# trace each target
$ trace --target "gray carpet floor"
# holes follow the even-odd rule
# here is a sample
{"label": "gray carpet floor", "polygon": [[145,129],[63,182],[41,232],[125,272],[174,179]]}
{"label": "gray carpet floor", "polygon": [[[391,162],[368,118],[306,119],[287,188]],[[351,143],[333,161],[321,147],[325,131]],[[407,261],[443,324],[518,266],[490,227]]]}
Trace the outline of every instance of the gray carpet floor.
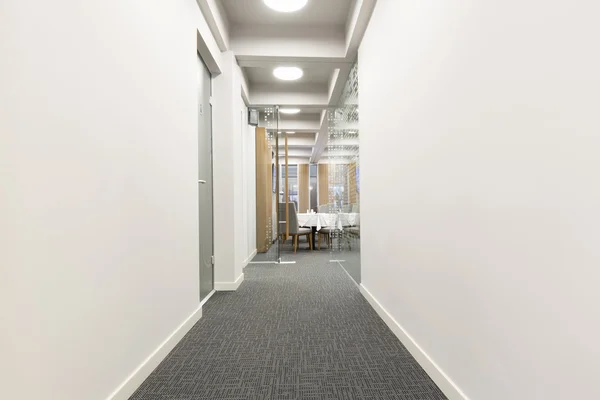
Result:
{"label": "gray carpet floor", "polygon": [[203,308],[203,317],[132,396],[130,400],[184,400],[217,399],[228,400],[264,399],[407,399],[414,400],[447,399],[361,295],[355,283],[338,264],[329,262],[329,252],[298,251],[297,264],[278,265],[270,264],[252,264],[245,268],[245,280],[236,292],[215,293]]}

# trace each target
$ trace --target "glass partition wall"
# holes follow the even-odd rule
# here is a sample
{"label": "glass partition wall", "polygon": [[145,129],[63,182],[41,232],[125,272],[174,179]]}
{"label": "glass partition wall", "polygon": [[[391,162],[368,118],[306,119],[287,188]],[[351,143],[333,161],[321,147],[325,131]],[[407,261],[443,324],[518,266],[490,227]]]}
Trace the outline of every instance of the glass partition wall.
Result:
{"label": "glass partition wall", "polygon": [[309,169],[309,208],[314,212],[318,212],[318,164],[310,164]]}
{"label": "glass partition wall", "polygon": [[278,171],[278,188],[279,232],[278,236],[279,240],[279,263],[295,263],[294,240],[299,244],[300,238],[296,235],[297,223],[297,214],[300,212],[299,207],[299,196],[298,165],[289,163],[288,156],[288,142],[290,138],[290,133],[286,132],[278,132]]}
{"label": "glass partition wall", "polygon": [[[258,253],[252,261],[254,263],[293,263],[293,252],[286,251],[282,253],[282,243],[289,239],[288,223],[291,219],[289,213],[285,211],[286,205],[292,205],[297,211],[298,203],[298,190],[297,165],[288,165],[286,155],[288,134],[279,131],[279,106],[273,106],[262,109],[259,127],[264,129],[261,134],[266,134],[264,146],[259,150],[257,140],[257,168],[261,169],[261,175],[263,166],[269,169],[269,179],[260,181],[269,187],[257,187],[257,192],[269,192],[268,196],[257,197],[257,206],[266,208],[265,226],[260,231],[265,233],[268,246]],[[260,167],[258,166],[260,153]]]}
{"label": "glass partition wall", "polygon": [[[287,151],[291,133],[279,131],[279,106],[266,107],[262,110],[260,124],[266,137],[266,160],[265,168],[269,168],[270,178],[265,182],[268,187],[266,229],[269,246],[267,251],[259,252],[253,262],[294,263],[296,258],[294,250],[294,240],[300,236],[297,245],[301,252],[312,247],[329,253],[330,261],[341,264],[353,279],[360,283],[360,180],[358,113],[358,85],[357,66],[353,65],[338,106],[326,109],[327,137],[326,149],[319,164],[290,164]],[[306,217],[306,212],[318,212],[318,217],[308,217],[311,221],[315,219],[319,224],[307,224],[299,232],[311,226],[314,240],[310,243],[305,235],[297,235],[299,213]]]}
{"label": "glass partition wall", "polygon": [[331,261],[340,263],[358,284],[361,280],[360,255],[360,180],[359,139],[358,74],[357,63],[352,68],[341,97],[338,106],[328,109],[327,113],[328,129],[327,155],[324,160],[328,163],[328,184],[329,200],[328,209],[331,219],[335,219],[333,228],[328,229],[330,240]]}
{"label": "glass partition wall", "polygon": [[299,196],[298,179],[298,165],[294,164],[289,164],[286,168],[286,164],[281,164],[280,169],[280,187],[282,188],[280,191],[280,203],[286,203],[284,187],[286,187],[285,183],[286,171],[288,174],[288,183],[287,187],[288,189],[287,196],[288,202],[293,203],[299,212],[304,212],[299,210],[299,201],[298,194]]}
{"label": "glass partition wall", "polygon": [[261,215],[265,216],[259,220],[266,226],[257,227],[257,233],[260,242],[264,241],[268,244],[262,248],[257,243],[258,251],[252,263],[277,262],[279,259],[278,220],[277,214],[279,199],[277,195],[279,183],[278,154],[278,106],[269,106],[260,110],[259,128],[265,129],[257,129],[257,135],[267,135],[263,138],[257,138],[257,184],[258,182],[258,174],[265,174],[257,188],[257,203],[257,207],[265,207]]}

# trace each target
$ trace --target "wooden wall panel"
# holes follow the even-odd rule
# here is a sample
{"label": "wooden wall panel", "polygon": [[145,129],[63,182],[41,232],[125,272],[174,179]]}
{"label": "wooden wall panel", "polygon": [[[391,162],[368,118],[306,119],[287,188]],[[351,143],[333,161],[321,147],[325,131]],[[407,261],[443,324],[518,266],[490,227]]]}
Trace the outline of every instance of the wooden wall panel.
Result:
{"label": "wooden wall panel", "polygon": [[271,221],[272,207],[272,175],[271,152],[268,145],[267,133],[265,128],[256,128],[255,136],[256,150],[256,228],[257,252],[266,252],[270,249],[272,234],[272,225]]}
{"label": "wooden wall panel", "polygon": [[299,199],[299,208],[298,212],[302,213],[306,212],[309,208],[309,200],[310,196],[309,183],[309,164],[298,164],[298,177]]}
{"label": "wooden wall panel", "polygon": [[318,201],[319,205],[328,204],[329,202],[329,183],[328,164],[318,164]]}

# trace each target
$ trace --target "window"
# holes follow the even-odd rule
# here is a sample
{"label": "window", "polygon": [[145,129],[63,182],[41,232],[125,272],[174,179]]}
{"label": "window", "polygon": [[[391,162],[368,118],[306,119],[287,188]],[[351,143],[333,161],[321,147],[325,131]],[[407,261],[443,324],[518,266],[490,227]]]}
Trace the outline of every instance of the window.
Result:
{"label": "window", "polygon": [[[298,169],[297,165],[289,164],[288,183],[288,193],[289,201],[295,204],[297,211],[299,206],[298,185]],[[283,203],[285,202],[285,172],[286,168],[285,165],[281,165],[280,170],[280,202]]]}
{"label": "window", "polygon": [[318,171],[318,164],[311,164],[309,167],[309,188],[310,192],[309,197],[309,207],[316,212],[318,211],[318,177],[317,179]]}

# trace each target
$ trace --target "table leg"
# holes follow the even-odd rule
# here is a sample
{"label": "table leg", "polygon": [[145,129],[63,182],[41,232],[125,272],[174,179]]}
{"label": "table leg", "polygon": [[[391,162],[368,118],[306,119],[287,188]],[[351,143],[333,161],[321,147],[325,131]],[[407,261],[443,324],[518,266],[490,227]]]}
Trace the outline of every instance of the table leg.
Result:
{"label": "table leg", "polygon": [[318,235],[317,231],[316,226],[313,226],[311,227],[312,231],[313,249],[317,249],[317,235]]}

